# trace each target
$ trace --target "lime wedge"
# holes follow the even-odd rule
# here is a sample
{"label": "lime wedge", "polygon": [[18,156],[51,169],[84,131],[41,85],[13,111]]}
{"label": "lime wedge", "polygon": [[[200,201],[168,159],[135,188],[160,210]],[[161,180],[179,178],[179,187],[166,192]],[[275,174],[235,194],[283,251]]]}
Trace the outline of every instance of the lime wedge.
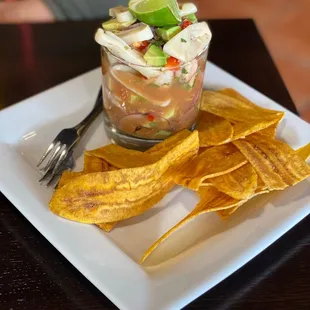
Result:
{"label": "lime wedge", "polygon": [[129,0],[129,10],[141,21],[149,25],[161,27],[166,26],[176,25],[181,21],[181,17],[179,8],[176,0]]}

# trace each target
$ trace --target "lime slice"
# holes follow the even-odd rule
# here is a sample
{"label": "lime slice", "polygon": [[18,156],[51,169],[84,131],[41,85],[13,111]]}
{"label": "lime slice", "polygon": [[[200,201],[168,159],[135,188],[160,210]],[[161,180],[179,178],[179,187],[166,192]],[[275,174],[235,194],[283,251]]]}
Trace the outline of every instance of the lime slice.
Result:
{"label": "lime slice", "polygon": [[149,25],[161,27],[166,26],[177,25],[181,21],[181,17],[179,8],[176,0],[129,0],[129,10],[141,21]]}

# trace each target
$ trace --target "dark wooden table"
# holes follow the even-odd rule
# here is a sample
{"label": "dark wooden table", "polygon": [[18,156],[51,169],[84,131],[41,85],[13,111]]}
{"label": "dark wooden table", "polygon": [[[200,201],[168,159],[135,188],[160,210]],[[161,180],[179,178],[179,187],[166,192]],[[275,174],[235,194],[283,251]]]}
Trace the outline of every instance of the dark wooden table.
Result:
{"label": "dark wooden table", "polygon": [[[19,212],[0,192],[0,310],[72,309],[117,309],[114,305],[73,267]],[[99,48],[93,41],[93,34],[99,22],[69,22],[50,25],[42,25],[0,26],[1,47],[0,52],[0,109],[98,66],[99,62]],[[309,216],[279,240],[238,271],[186,307],[186,309],[280,309],[310,309],[310,218]],[[211,20],[210,24],[214,36],[210,52],[210,60],[294,112],[296,109],[263,42],[252,20]]]}

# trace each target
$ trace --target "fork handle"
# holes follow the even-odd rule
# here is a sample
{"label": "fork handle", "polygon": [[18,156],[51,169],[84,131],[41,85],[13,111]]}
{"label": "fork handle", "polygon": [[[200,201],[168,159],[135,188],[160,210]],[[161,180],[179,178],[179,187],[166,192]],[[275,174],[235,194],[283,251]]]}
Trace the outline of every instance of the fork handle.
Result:
{"label": "fork handle", "polygon": [[81,137],[84,133],[97,117],[102,111],[103,109],[102,93],[102,89],[100,86],[100,89],[96,99],[96,101],[92,110],[81,122],[74,127],[74,128]]}

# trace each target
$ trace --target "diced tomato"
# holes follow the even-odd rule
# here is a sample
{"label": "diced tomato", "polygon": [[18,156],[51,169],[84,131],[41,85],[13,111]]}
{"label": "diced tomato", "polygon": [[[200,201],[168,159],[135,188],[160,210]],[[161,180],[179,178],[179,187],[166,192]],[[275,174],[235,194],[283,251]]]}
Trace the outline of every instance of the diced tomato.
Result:
{"label": "diced tomato", "polygon": [[149,43],[146,39],[145,41],[138,42],[140,43],[140,44],[138,48],[139,51],[142,52],[148,47]]}
{"label": "diced tomato", "polygon": [[154,116],[152,114],[148,114],[147,117],[150,122],[154,121]]}
{"label": "diced tomato", "polygon": [[186,19],[185,18],[181,25],[181,28],[182,30],[186,28],[190,25],[192,24],[192,22]]}
{"label": "diced tomato", "polygon": [[174,69],[178,70],[180,63],[180,62],[177,58],[170,56],[167,60],[167,62],[165,66],[165,67],[172,68],[176,68]]}

